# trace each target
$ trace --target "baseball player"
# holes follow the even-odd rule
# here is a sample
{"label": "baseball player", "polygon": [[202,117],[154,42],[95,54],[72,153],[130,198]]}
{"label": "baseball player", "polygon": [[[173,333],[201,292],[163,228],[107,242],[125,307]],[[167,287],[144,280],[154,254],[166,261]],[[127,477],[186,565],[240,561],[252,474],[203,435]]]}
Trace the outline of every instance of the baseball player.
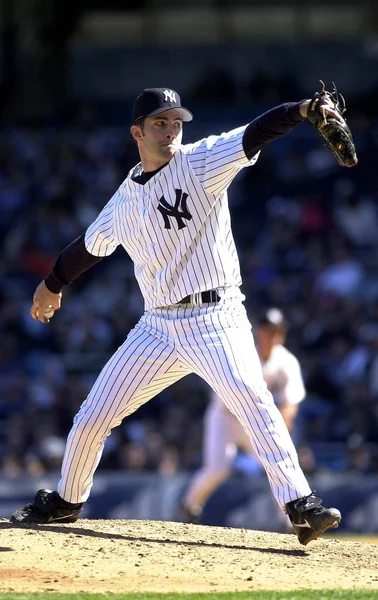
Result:
{"label": "baseball player", "polygon": [[[101,457],[106,438],[114,427],[154,396],[189,373],[196,373],[207,382],[241,423],[266,471],[275,498],[282,509],[289,515],[300,542],[305,545],[331,527],[337,527],[342,515],[336,508],[323,508],[321,498],[313,493],[299,465],[296,451],[282,417],[266,387],[243,302],[238,258],[231,230],[227,188],[240,170],[255,163],[262,148],[304,121],[310,100],[284,104],[272,109],[245,126],[186,145],[182,145],[183,123],[192,120],[192,113],[182,106],[179,94],[170,88],[149,88],[137,97],[133,106],[131,134],[137,145],[141,161],[129,173],[114,195],[89,228],[60,254],[50,274],[36,288],[30,313],[33,318],[45,323],[60,308],[62,289],[81,273],[122,245],[133,261],[136,277],[145,301],[145,313],[104,367],[75,418],[68,437],[57,491],[38,490],[33,502],[15,511],[10,520],[15,523],[76,522],[91,490],[94,473]],[[338,116],[330,104],[324,100],[324,114]]]}
{"label": "baseball player", "polygon": [[[201,469],[195,474],[183,499],[184,519],[190,522],[200,523],[203,508],[210,496],[231,473],[237,449],[240,448],[255,458],[255,452],[250,439],[238,420],[226,407],[224,403],[216,393],[212,391],[211,399],[205,415],[204,424],[204,463]],[[276,308],[271,308],[266,311],[258,322],[255,332],[256,343],[264,379],[282,415],[289,432],[293,430],[293,425],[300,403],[305,398],[305,391],[298,359],[283,346],[287,329],[287,324],[281,311]]]}

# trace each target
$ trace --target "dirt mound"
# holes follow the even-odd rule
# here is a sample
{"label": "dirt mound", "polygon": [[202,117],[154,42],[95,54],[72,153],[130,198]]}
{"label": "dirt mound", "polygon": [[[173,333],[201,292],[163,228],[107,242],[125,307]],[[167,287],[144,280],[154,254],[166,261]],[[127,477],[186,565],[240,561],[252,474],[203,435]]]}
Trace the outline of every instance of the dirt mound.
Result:
{"label": "dirt mound", "polygon": [[72,593],[81,591],[103,593],[107,592],[166,591],[187,592],[234,591],[263,589],[276,590],[336,588],[345,589],[361,588],[378,589],[378,545],[355,542],[345,542],[335,539],[317,540],[305,548],[299,545],[295,536],[237,529],[208,527],[152,521],[99,521],[81,520],[72,525],[16,526],[2,520],[0,524],[0,592],[37,592],[50,591]]}

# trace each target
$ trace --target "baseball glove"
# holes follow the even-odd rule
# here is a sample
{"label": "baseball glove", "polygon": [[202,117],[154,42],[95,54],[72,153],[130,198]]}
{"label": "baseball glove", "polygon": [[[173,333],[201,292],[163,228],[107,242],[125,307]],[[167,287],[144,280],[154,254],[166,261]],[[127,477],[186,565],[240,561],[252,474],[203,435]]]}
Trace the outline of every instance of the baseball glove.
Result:
{"label": "baseball glove", "polygon": [[[356,165],[358,161],[352,134],[350,129],[342,115],[346,110],[345,101],[342,95],[338,93],[335,84],[333,83],[334,90],[331,92],[326,91],[324,82],[320,80],[322,86],[322,90],[314,95],[308,107],[307,117],[313,124],[315,128],[322,137],[325,145],[335,156],[338,162],[341,166],[352,167]],[[327,115],[327,108],[332,112]]]}

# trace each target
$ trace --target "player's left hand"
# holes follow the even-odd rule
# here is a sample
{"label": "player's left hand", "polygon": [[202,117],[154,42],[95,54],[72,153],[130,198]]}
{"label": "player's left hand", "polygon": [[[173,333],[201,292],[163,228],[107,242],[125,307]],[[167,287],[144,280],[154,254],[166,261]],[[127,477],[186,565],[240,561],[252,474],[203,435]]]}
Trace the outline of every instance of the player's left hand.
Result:
{"label": "player's left hand", "polygon": [[333,117],[339,122],[343,124],[345,121],[340,111],[336,110],[334,102],[331,100],[330,96],[324,96],[321,101],[319,105],[319,110],[323,117],[324,121],[324,125],[326,125],[328,121],[327,122],[327,117]]}
{"label": "player's left hand", "polygon": [[[319,110],[322,115],[324,120],[324,124],[327,124],[327,117],[332,117],[341,123],[344,123],[344,120],[340,113],[335,109],[334,104],[328,96],[322,98],[319,105]],[[307,117],[308,109],[309,105],[311,101],[310,99],[303,101],[300,106],[300,113],[303,117]]]}
{"label": "player's left hand", "polygon": [[33,298],[33,303],[30,310],[30,313],[34,320],[38,320],[43,323],[48,323],[55,311],[60,309],[62,293],[57,294],[50,291],[46,286],[43,280],[36,289]]}

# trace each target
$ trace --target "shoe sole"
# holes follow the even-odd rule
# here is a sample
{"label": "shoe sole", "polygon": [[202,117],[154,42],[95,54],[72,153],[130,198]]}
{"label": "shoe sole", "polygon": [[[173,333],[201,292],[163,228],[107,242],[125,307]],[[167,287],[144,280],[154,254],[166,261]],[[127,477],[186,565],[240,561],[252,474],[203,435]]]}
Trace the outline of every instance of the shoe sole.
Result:
{"label": "shoe sole", "polygon": [[36,525],[40,524],[65,523],[74,523],[79,519],[79,515],[77,516],[69,515],[59,518],[52,518],[42,513],[36,514],[37,509],[33,508],[35,514],[25,514],[22,509],[17,511],[12,515],[10,519],[10,523],[17,524],[32,524]]}
{"label": "shoe sole", "polygon": [[337,515],[332,515],[325,521],[320,529],[314,530],[309,528],[305,530],[301,530],[300,534],[302,534],[302,539],[298,536],[299,542],[303,545],[307,545],[308,543],[317,539],[324,533],[329,529],[334,528],[338,528],[341,518],[341,514]]}

